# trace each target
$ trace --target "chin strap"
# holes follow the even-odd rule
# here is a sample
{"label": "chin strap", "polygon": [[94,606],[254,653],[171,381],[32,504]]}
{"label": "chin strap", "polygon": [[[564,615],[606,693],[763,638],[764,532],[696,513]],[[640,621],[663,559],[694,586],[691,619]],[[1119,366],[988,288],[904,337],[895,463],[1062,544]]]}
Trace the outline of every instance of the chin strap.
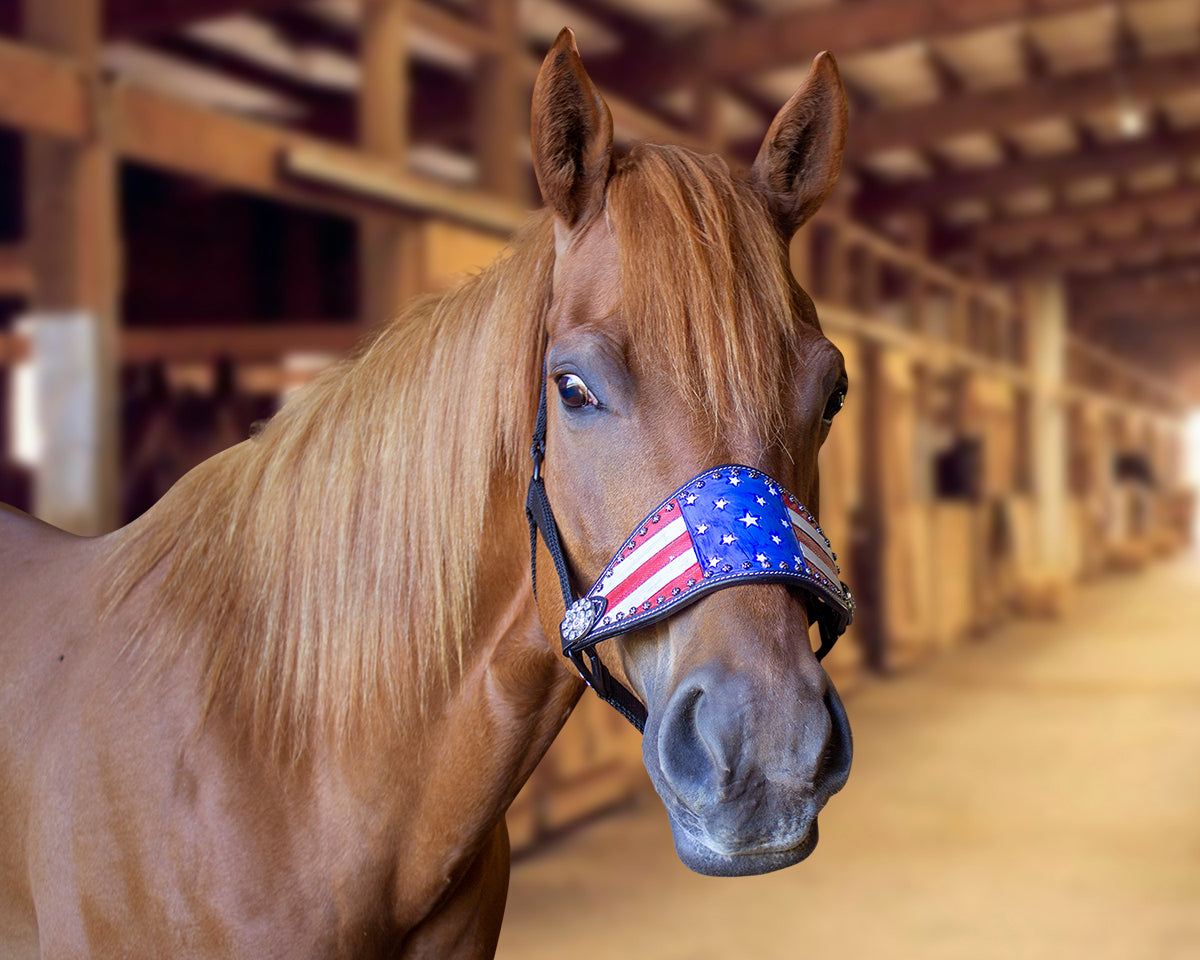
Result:
{"label": "chin strap", "polygon": [[[537,590],[536,556],[539,531],[551,557],[558,577],[565,610],[570,608],[577,600],[572,588],[559,533],[545,489],[541,468],[545,453],[547,410],[545,366],[531,450],[533,472],[528,488],[526,512],[530,530],[531,573],[535,595]],[[599,697],[611,705],[642,733],[647,719],[647,709],[630,690],[613,677],[600,659],[593,644],[578,650],[566,650],[567,641],[563,639],[564,653],[574,664],[580,675]]]}

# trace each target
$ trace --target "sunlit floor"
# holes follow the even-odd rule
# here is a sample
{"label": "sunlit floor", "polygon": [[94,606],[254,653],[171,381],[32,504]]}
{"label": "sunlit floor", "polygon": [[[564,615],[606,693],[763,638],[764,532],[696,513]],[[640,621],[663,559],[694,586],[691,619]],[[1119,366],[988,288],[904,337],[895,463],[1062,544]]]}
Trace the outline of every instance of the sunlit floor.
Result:
{"label": "sunlit floor", "polygon": [[721,960],[823,957],[838,960],[1039,960],[1162,960],[1200,957],[1200,562],[1189,560],[1156,565],[1144,574],[1106,579],[1081,589],[1067,618],[1057,623],[1020,623],[887,682],[869,684],[847,700],[857,747],[849,784],[820,817],[821,845],[806,863],[770,876],[730,880],[693,876],[675,858],[664,813],[655,800],[596,825],[515,866],[499,954],[505,960],[618,958],[631,955],[648,960]]}

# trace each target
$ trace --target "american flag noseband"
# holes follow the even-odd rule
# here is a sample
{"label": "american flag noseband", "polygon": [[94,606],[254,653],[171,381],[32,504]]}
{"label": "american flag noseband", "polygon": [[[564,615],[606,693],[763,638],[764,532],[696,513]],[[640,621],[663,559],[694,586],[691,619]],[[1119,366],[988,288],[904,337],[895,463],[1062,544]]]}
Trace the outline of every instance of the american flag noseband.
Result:
{"label": "american flag noseband", "polygon": [[635,695],[610,675],[594,650],[597,643],[660,621],[718,589],[748,582],[775,581],[794,585],[808,594],[810,618],[818,622],[822,640],[816,657],[823,658],[853,619],[854,601],[849,589],[841,580],[835,552],[812,515],[783,486],[759,470],[735,463],[709,468],[687,481],[645,516],[582,598],[572,591],[559,536],[540,473],[545,433],[545,393],[544,386],[532,452],[535,466],[526,506],[531,535],[531,552],[536,590],[536,537],[540,531],[556,567],[567,611],[560,626],[563,653],[573,662],[586,682],[641,731],[647,711]]}

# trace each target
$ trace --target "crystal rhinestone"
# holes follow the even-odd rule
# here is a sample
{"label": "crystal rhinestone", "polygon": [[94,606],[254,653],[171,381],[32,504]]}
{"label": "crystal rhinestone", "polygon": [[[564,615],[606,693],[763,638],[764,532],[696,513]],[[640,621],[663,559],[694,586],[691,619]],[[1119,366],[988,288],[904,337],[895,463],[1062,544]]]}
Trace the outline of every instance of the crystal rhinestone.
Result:
{"label": "crystal rhinestone", "polygon": [[647,534],[648,528],[644,525],[640,530],[638,536],[644,536]]}
{"label": "crystal rhinestone", "polygon": [[687,587],[691,587],[694,586],[696,582],[695,578],[689,578],[686,582]]}
{"label": "crystal rhinestone", "polygon": [[706,570],[702,572],[702,577],[706,579],[710,577],[710,571]]}
{"label": "crystal rhinestone", "polygon": [[700,480],[696,482],[695,487],[697,489],[703,488],[704,484],[704,480]]}
{"label": "crystal rhinestone", "polygon": [[[675,586],[672,590],[672,596],[678,596],[681,592],[681,587]],[[690,581],[689,584],[690,586]]]}
{"label": "crystal rhinestone", "polygon": [[732,566],[729,564],[724,564],[722,568],[723,572],[728,572],[732,570]]}
{"label": "crystal rhinestone", "polygon": [[657,604],[661,604],[665,602],[666,597],[660,594],[656,599]]}
{"label": "crystal rhinestone", "polygon": [[786,570],[790,569],[790,568],[789,564],[785,561],[786,562],[780,562],[780,568]]}
{"label": "crystal rhinestone", "polygon": [[660,515],[656,514],[651,517],[651,523],[656,524],[660,522]]}
{"label": "crystal rhinestone", "polygon": [[643,603],[643,611],[647,611],[651,608],[651,604],[649,600],[648,600]]}
{"label": "crystal rhinestone", "polygon": [[595,623],[596,617],[596,607],[589,598],[581,598],[573,603],[568,609],[560,625],[560,632],[565,640],[572,642],[586,635]]}
{"label": "crystal rhinestone", "polygon": [[744,569],[748,569],[751,567],[751,563],[748,561],[743,561],[742,564],[742,568]]}
{"label": "crystal rhinestone", "polygon": [[674,507],[674,503],[667,503],[665,506],[665,511],[669,512],[673,511]]}

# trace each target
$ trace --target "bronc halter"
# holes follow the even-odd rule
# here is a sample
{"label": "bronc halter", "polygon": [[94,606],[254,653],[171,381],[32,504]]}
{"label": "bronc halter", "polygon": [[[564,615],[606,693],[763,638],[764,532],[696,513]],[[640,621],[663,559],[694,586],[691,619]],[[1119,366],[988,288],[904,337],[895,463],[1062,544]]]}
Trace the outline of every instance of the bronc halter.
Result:
{"label": "bronc halter", "polygon": [[782,485],[760,470],[731,463],[707,469],[691,478],[645,516],[582,598],[573,592],[559,534],[541,473],[547,429],[547,398],[544,369],[531,451],[533,470],[525,506],[530,528],[531,568],[535,593],[537,536],[540,531],[557,572],[566,612],[559,628],[563,651],[589,686],[642,732],[648,712],[636,695],[612,676],[595,651],[599,642],[648,625],[672,615],[716,589],[755,581],[774,581],[797,585],[807,593],[809,616],[818,622],[822,639],[816,657],[822,660],[853,619],[855,604],[850,590],[841,580],[835,552],[812,515]]}

